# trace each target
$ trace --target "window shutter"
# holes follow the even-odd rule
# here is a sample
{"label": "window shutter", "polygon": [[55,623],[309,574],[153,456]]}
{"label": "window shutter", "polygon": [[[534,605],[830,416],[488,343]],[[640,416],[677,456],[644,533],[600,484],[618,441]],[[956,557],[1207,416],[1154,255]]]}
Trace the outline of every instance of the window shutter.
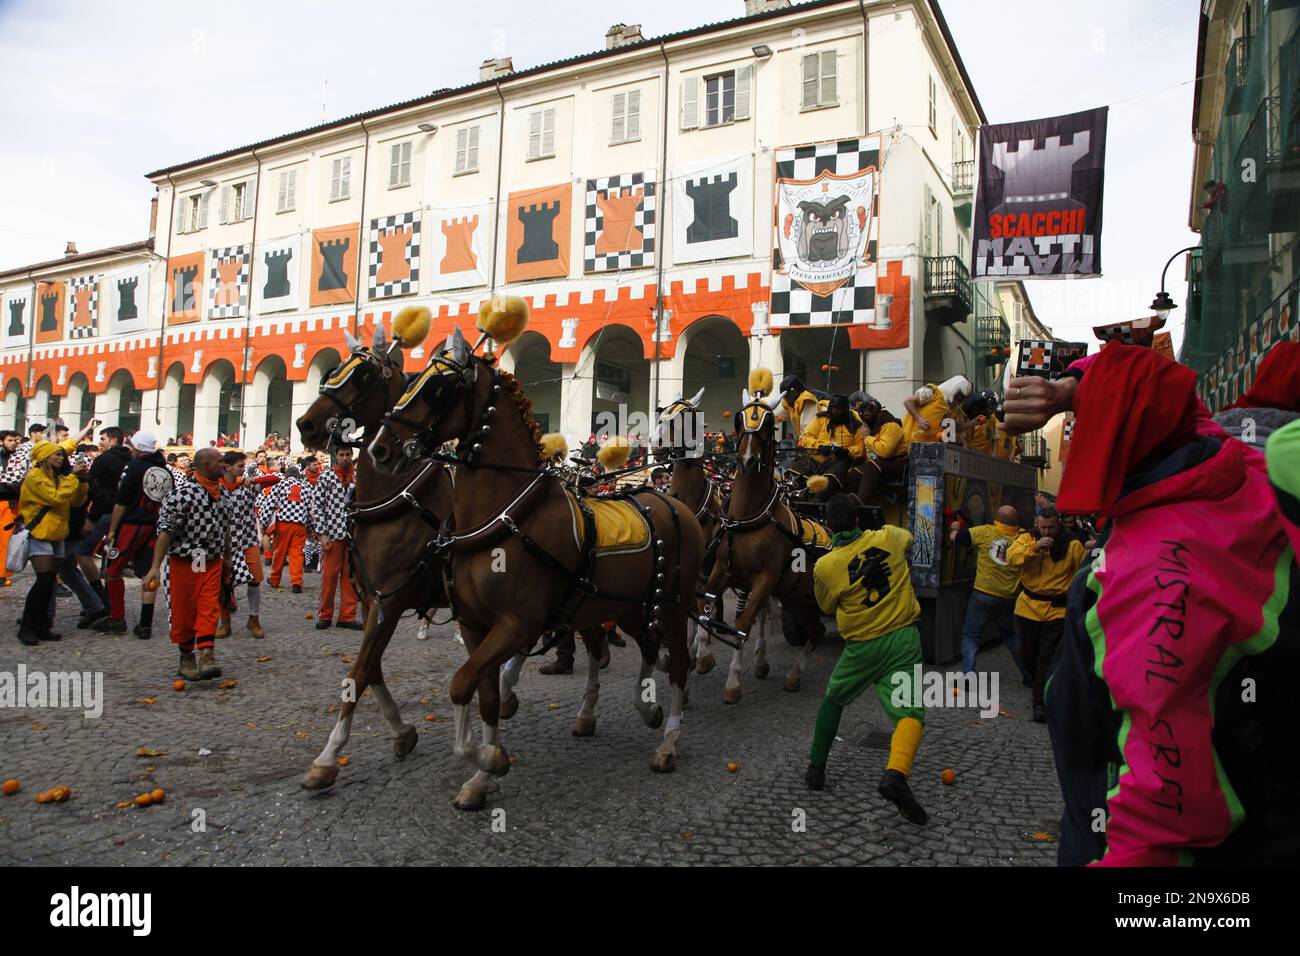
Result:
{"label": "window shutter", "polygon": [[808,109],[818,105],[818,54],[807,54],[802,59],[802,91],[801,108]]}
{"label": "window shutter", "polygon": [[618,93],[611,97],[611,143],[616,144],[626,141],[626,94]]}
{"label": "window shutter", "polygon": [[940,256],[944,256],[943,228],[944,208],[936,199],[935,210],[936,234],[936,255]]}
{"label": "window shutter", "polygon": [[530,113],[529,141],[527,159],[536,159],[540,155],[542,139],[542,120],[541,111]]}
{"label": "window shutter", "polygon": [[924,188],[924,230],[923,237],[925,256],[933,256],[933,208],[934,200],[930,189],[927,184]]}
{"label": "window shutter", "polygon": [[821,86],[819,100],[820,105],[837,105],[837,50],[827,50],[821,52]]}
{"label": "window shutter", "polygon": [[199,207],[199,222],[197,228],[201,230],[206,228],[207,224],[210,194],[205,192],[202,196]]}
{"label": "window shutter", "polygon": [[340,161],[342,162],[341,177],[341,196],[346,197],[350,195],[350,157],[345,157]]}
{"label": "window shutter", "polygon": [[630,141],[640,139],[639,118],[639,108],[640,94],[639,90],[632,90],[627,95],[626,134],[626,139]]}
{"label": "window shutter", "polygon": [[334,159],[331,165],[331,174],[330,197],[331,200],[337,199],[339,194],[340,174],[341,164],[339,159]]}
{"label": "window shutter", "polygon": [[477,126],[470,128],[469,145],[467,156],[467,169],[473,171],[478,169],[478,153],[480,133],[480,128]]}
{"label": "window shutter", "polygon": [[687,77],[682,79],[680,128],[684,130],[699,128],[699,77]]}
{"label": "window shutter", "polygon": [[189,197],[178,199],[175,200],[177,205],[176,214],[176,223],[175,228],[177,233],[184,233],[188,231],[187,228],[186,213],[189,207]]}
{"label": "window shutter", "polygon": [[277,211],[282,212],[288,208],[287,196],[288,180],[288,172],[280,172],[277,200]]}
{"label": "window shutter", "polygon": [[291,170],[288,174],[289,179],[287,193],[287,209],[294,209],[296,205],[296,170]]}
{"label": "window shutter", "polygon": [[735,70],[735,108],[734,119],[738,121],[750,119],[751,90],[753,67],[748,65]]}
{"label": "window shutter", "polygon": [[388,184],[389,188],[396,186],[400,180],[400,155],[401,153],[400,144],[392,144],[390,148],[390,171]]}
{"label": "window shutter", "polygon": [[460,173],[465,171],[467,162],[469,128],[461,128],[457,133],[454,172]]}
{"label": "window shutter", "polygon": [[231,187],[227,186],[223,186],[220,193],[219,216],[219,223],[224,224],[230,221],[229,212],[229,203],[231,191]]}
{"label": "window shutter", "polygon": [[542,146],[543,154],[549,156],[555,154],[555,134],[556,110],[552,108],[544,111],[543,116],[543,139]]}

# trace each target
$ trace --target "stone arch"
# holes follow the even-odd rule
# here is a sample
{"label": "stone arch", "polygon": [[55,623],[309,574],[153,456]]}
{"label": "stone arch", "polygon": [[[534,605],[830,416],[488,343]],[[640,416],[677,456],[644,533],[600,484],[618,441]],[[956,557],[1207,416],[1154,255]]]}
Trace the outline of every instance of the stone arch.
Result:
{"label": "stone arch", "polygon": [[106,424],[115,424],[129,435],[140,429],[143,398],[142,392],[136,387],[132,374],[129,369],[123,368],[115,372],[110,379],[105,393],[104,406],[106,410]]}
{"label": "stone arch", "polygon": [[206,368],[197,390],[194,416],[193,443],[194,447],[205,447],[222,436],[240,432],[241,407],[239,389],[233,363],[223,358],[211,362]]}
{"label": "stone arch", "polygon": [[88,376],[79,370],[73,373],[68,380],[66,395],[62,404],[65,420],[74,433],[85,427],[94,417],[94,396],[90,390]]}
{"label": "stone arch", "polygon": [[342,363],[342,354],[339,349],[326,346],[316,352],[308,364],[305,381],[307,390],[314,397],[319,389],[321,381],[325,374]]}
{"label": "stone arch", "polygon": [[259,362],[250,384],[245,389],[246,399],[245,412],[246,432],[245,443],[251,446],[262,444],[268,434],[275,432],[282,436],[292,434],[292,422],[293,388],[287,377],[287,365],[282,356],[273,353],[266,356]]}
{"label": "stone arch", "polygon": [[551,345],[546,336],[534,330],[525,331],[501,356],[501,367],[518,378],[527,396],[533,403],[533,413],[544,431],[558,431],[561,426],[563,367],[551,359]]}
{"label": "stone arch", "polygon": [[[43,375],[36,381],[31,408],[34,421],[49,424],[53,417],[51,409],[57,409],[57,405],[52,401],[52,381],[49,375]],[[49,435],[53,436],[52,430]]]}
{"label": "stone arch", "polygon": [[[600,433],[608,431],[611,435],[627,431],[641,431],[647,438],[652,420],[650,407],[652,363],[644,358],[644,347],[640,335],[628,325],[610,323],[599,336],[592,336],[584,347],[578,366],[581,378],[589,376],[592,391],[591,428]],[[634,415],[645,420],[642,425],[632,420]]]}
{"label": "stone arch", "polygon": [[[727,412],[739,407],[741,390],[746,386],[749,367],[749,344],[743,332],[731,318],[723,315],[712,315],[699,318],[682,331],[678,342],[676,359],[680,356],[680,392],[689,399],[703,387],[705,391],[701,404],[707,429],[726,429],[730,427]],[[665,405],[677,396],[678,386],[665,376],[660,385],[660,404]]]}
{"label": "stone arch", "polygon": [[26,402],[19,379],[15,377],[8,380],[3,395],[3,409],[0,413],[0,419],[4,426],[25,433],[26,423]]}
{"label": "stone arch", "polygon": [[[776,376],[778,386],[782,377],[793,374],[798,375],[809,389],[849,395],[861,387],[860,353],[853,351],[847,328],[841,327],[824,328],[800,327],[785,329],[780,336],[783,370]],[[828,370],[822,367],[827,365],[832,367]]]}
{"label": "stone arch", "polygon": [[177,361],[170,366],[164,375],[159,415],[161,435],[157,436],[160,440],[176,439],[178,444],[187,444],[181,436],[192,436],[194,429],[198,384],[185,382],[186,368],[183,362]]}

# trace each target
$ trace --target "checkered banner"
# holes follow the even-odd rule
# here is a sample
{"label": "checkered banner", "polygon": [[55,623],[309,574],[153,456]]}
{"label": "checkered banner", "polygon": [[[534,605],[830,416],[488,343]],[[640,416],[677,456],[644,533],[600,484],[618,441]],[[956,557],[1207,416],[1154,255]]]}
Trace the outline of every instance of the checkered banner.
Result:
{"label": "checkered banner", "polygon": [[584,243],[584,271],[589,272],[602,272],[653,266],[655,253],[656,191],[655,170],[586,180]]}
{"label": "checkered banner", "polygon": [[1056,379],[1073,363],[1087,354],[1088,347],[1087,343],[1046,340],[1021,340],[1017,374],[1021,376],[1031,376]]}
{"label": "checkered banner", "polygon": [[98,312],[98,292],[99,276],[91,274],[72,278],[70,285],[70,290],[67,302],[69,337],[75,339],[93,337],[97,335]]}
{"label": "checkered banner", "polygon": [[1297,310],[1300,306],[1300,279],[1296,279],[1274,299],[1257,320],[1241,331],[1234,342],[1228,343],[1224,355],[1200,376],[1197,383],[1197,394],[1213,413],[1232,403],[1252,386],[1259,363],[1275,343],[1283,341],[1300,342],[1300,323],[1297,319]]}
{"label": "checkered banner", "polygon": [[775,209],[770,318],[773,327],[812,326],[858,323],[876,326],[877,245],[879,230],[880,137],[876,135],[786,148],[775,151]]}
{"label": "checkered banner", "polygon": [[210,319],[234,318],[246,315],[249,304],[250,255],[248,245],[211,249],[209,257],[210,264],[208,290],[209,302],[208,315]]}
{"label": "checkered banner", "polygon": [[415,211],[371,220],[369,237],[368,280],[368,299],[385,298],[415,293],[419,290],[421,211]]}

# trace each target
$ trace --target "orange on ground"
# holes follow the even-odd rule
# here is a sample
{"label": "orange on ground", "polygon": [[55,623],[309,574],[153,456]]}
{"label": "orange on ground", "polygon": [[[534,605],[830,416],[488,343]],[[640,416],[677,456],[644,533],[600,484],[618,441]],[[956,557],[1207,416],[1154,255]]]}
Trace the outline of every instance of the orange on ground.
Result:
{"label": "orange on ground", "polygon": [[163,803],[166,795],[165,790],[159,788],[152,791],[150,795],[153,803],[158,804]]}
{"label": "orange on ground", "polygon": [[941,782],[946,785],[951,785],[955,783],[957,778],[955,773],[952,769],[946,768],[941,772]]}
{"label": "orange on ground", "polygon": [[142,793],[136,797],[134,801],[137,806],[143,807],[147,807],[151,805],[153,801],[151,793]]}
{"label": "orange on ground", "polygon": [[0,788],[5,796],[10,796],[17,794],[21,789],[21,783],[16,779],[9,779],[4,781]]}
{"label": "orange on ground", "polygon": [[174,691],[184,691],[186,686],[186,682],[182,679],[177,678],[172,685]]}
{"label": "orange on ground", "polygon": [[349,765],[350,761],[348,757],[341,757],[343,756],[337,758],[337,764],[341,767],[345,767]]}
{"label": "orange on ground", "polygon": [[44,804],[52,801],[52,791],[44,791],[37,794],[34,801],[39,804]]}
{"label": "orange on ground", "polygon": [[60,786],[51,791],[51,798],[56,802],[64,802],[71,796],[71,789],[65,786]]}
{"label": "orange on ground", "polygon": [[729,772],[734,773],[738,772],[739,767],[737,763],[733,761],[727,763],[726,768]]}

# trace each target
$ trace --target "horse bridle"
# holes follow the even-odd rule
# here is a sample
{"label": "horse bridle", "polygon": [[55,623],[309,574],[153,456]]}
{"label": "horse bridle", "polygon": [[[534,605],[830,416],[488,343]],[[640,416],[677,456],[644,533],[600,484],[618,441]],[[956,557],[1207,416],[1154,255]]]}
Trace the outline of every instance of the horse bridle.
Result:
{"label": "horse bridle", "polygon": [[[346,423],[350,421],[356,405],[360,404],[376,386],[391,380],[394,368],[367,349],[352,350],[349,357],[363,360],[347,379],[334,385],[329,384],[329,380],[345,366],[347,362],[342,362],[324,375],[318,393],[339,408],[340,414],[329,417],[325,423],[327,436],[326,451],[335,446],[359,449],[365,446],[365,441],[345,438]],[[369,382],[359,388],[359,394],[350,406],[334,393],[354,375],[364,370],[375,373]]]}
{"label": "horse bridle", "polygon": [[[417,386],[417,391],[402,407],[418,398],[432,409],[432,419],[427,425],[408,418],[395,407],[384,416],[382,423],[387,426],[400,425],[412,432],[410,436],[400,440],[403,457],[409,460],[432,459],[448,464],[472,466],[482,449],[482,441],[491,431],[490,420],[496,411],[495,403],[501,392],[499,369],[482,362],[492,374],[491,398],[476,421],[457,439],[457,454],[440,454],[437,450],[444,442],[435,442],[433,435],[434,427],[458,392],[464,396],[466,422],[473,421],[474,385],[477,381],[478,365],[482,360],[472,356],[466,364],[457,363],[450,355],[434,355],[425,371],[437,367],[438,373],[430,376]],[[454,373],[457,381],[449,387],[444,379],[445,373]],[[438,383],[431,395],[425,392],[433,382]]]}
{"label": "horse bridle", "polygon": [[[762,398],[756,398],[744,405],[736,414],[737,431],[742,434],[751,434],[763,439],[762,432],[770,419],[772,423],[772,441],[764,441],[760,462],[762,469],[773,469],[775,465],[775,452],[776,448],[775,433],[775,412]],[[754,427],[749,426],[747,412],[751,409],[761,410]],[[737,447],[737,457],[739,460],[739,441]]]}

